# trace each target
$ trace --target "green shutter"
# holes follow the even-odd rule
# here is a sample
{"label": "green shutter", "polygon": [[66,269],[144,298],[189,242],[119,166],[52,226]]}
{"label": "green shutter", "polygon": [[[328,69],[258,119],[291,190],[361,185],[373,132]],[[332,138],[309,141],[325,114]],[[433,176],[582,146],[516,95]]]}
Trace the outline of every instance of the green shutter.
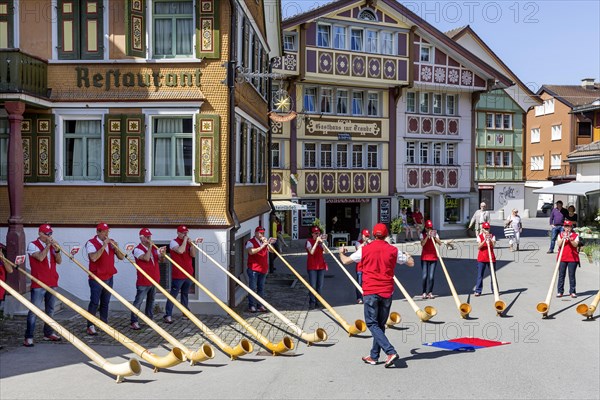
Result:
{"label": "green shutter", "polygon": [[[196,20],[196,58],[220,59],[220,28],[219,13],[220,1],[216,0],[200,0]],[[235,49],[230,49],[230,51],[235,51]]]}
{"label": "green shutter", "polygon": [[46,114],[42,115],[38,115],[35,121],[35,148],[33,152],[35,156],[35,174],[37,178],[37,182],[54,182],[56,166],[55,163],[55,132],[54,115]]}
{"label": "green shutter", "polygon": [[146,11],[146,0],[130,0],[126,1],[127,6],[126,13],[127,22],[126,20],[127,34],[126,32],[127,55],[143,58],[146,58],[146,19],[145,15]]}
{"label": "green shutter", "polygon": [[80,50],[82,59],[103,59],[104,52],[103,41],[103,2],[100,0],[83,0],[81,6],[81,29]]}
{"label": "green shutter", "polygon": [[145,169],[144,156],[145,152],[144,148],[145,128],[145,118],[143,114],[138,115],[124,115],[122,121],[122,165],[121,170],[122,182],[135,183],[144,183],[145,179]]}
{"label": "green shutter", "polygon": [[24,115],[21,125],[21,132],[23,149],[24,163],[24,182],[36,182],[34,173],[35,169],[35,158],[32,153],[34,148],[35,135],[34,131],[35,121],[35,116],[31,115]]}
{"label": "green shutter", "polygon": [[104,169],[104,181],[108,183],[116,183],[121,181],[122,169],[122,149],[123,145],[122,140],[122,131],[123,119],[121,115],[105,115],[105,122]]}
{"label": "green shutter", "polygon": [[0,48],[14,48],[14,0],[4,0],[0,2]]}
{"label": "green shutter", "polygon": [[57,4],[58,26],[58,43],[57,47],[59,59],[70,60],[80,59],[79,51],[80,47],[80,24],[79,14],[80,16],[79,0],[58,0]]}
{"label": "green shutter", "polygon": [[195,181],[199,183],[218,183],[220,175],[220,117],[217,115],[197,114],[196,119],[196,150],[195,173]]}

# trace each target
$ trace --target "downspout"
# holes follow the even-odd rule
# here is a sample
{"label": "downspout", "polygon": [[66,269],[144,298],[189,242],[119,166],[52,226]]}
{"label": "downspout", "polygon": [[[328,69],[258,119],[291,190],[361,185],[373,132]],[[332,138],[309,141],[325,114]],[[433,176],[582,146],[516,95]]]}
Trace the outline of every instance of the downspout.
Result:
{"label": "downspout", "polygon": [[[275,209],[272,199],[271,175],[272,171],[272,153],[271,149],[272,143],[272,126],[273,122],[270,117],[272,98],[272,78],[270,77],[267,79],[267,106],[269,118],[269,129],[267,137],[267,174],[266,178],[267,184],[267,199],[272,213]],[[269,60],[269,66],[268,71],[270,76],[272,72],[272,63],[274,58]],[[270,230],[272,226],[270,218],[269,219],[269,231],[271,236],[274,234]]]}
{"label": "downspout", "polygon": [[[228,159],[235,161],[229,163],[228,176],[228,188],[227,211],[233,226],[229,229],[228,246],[228,270],[235,275],[236,233],[240,228],[240,223],[234,207],[234,200],[236,176],[235,159],[236,161],[236,135],[235,112],[235,77],[237,45],[236,43],[237,37],[236,5],[234,0],[229,0],[230,6],[230,20],[229,49],[227,69],[228,103],[228,134],[229,138],[228,155]],[[235,306],[235,284],[233,280],[229,280],[229,286],[228,290],[229,296],[228,302],[230,306]]]}

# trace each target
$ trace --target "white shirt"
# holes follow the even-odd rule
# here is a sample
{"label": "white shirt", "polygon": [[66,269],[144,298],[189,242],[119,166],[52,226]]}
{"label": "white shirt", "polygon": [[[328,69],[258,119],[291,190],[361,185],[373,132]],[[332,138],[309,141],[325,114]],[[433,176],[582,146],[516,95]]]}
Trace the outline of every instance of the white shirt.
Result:
{"label": "white shirt", "polygon": [[[86,250],[88,254],[91,254],[96,252],[97,250],[95,246],[90,242],[92,241],[88,241],[86,244]],[[104,252],[109,253],[109,249],[107,245]],[[98,240],[101,244],[105,243],[103,241],[98,238]],[[96,237],[97,239],[97,236]]]}
{"label": "white shirt", "polygon": [[[146,252],[148,248],[142,244],[141,244],[146,250],[146,251],[144,251],[140,249],[136,246],[133,251],[133,254],[135,258],[139,258],[145,254]],[[150,262],[151,261],[153,261],[153,256],[151,252]]]}
{"label": "white shirt", "polygon": [[[43,248],[41,250],[32,242],[29,243],[27,249],[27,254],[31,256],[35,253],[42,251],[46,248],[46,244],[40,240],[40,242]],[[47,258],[50,263],[51,260],[51,249],[47,254]]]}
{"label": "white shirt", "polygon": [[[400,264],[406,263],[408,260],[408,256],[405,252],[398,251],[398,254],[396,262]],[[362,258],[362,247],[355,252],[349,256],[354,262],[360,262]]]}

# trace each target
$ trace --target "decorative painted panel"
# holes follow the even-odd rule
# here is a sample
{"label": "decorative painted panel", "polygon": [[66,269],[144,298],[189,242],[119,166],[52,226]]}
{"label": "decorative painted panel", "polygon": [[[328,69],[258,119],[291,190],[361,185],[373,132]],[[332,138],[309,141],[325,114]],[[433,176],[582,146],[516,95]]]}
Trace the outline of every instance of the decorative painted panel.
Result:
{"label": "decorative painted panel", "polygon": [[[375,172],[333,171],[315,172],[311,171],[305,173],[305,182],[304,189],[306,195],[314,194],[329,195],[342,195],[363,194],[367,193],[374,194],[380,194],[384,190],[383,186],[387,177],[386,173],[379,171]],[[278,179],[272,173],[272,194],[281,194],[275,190],[280,190],[279,183],[274,183]]]}
{"label": "decorative painted panel", "polygon": [[321,73],[328,74],[332,74],[333,72],[333,62],[332,53],[330,52],[319,52],[319,57],[318,72]]}
{"label": "decorative painted panel", "polygon": [[55,145],[54,138],[54,116],[45,114],[24,115],[24,119],[21,122],[21,130],[24,158],[24,176],[25,182],[54,182],[55,167],[54,149]]}
{"label": "decorative painted panel", "polygon": [[219,11],[218,2],[215,0],[200,0],[200,7],[197,8],[196,45],[196,57],[199,58],[220,59],[220,40]]}
{"label": "decorative painted panel", "polygon": [[360,56],[352,55],[352,75],[355,77],[365,77],[366,68],[366,64],[365,66],[366,61],[364,56]]}
{"label": "decorative painted panel", "polygon": [[407,133],[412,134],[426,134],[447,135],[451,135],[455,136],[459,134],[459,119],[456,117],[428,116],[424,116],[409,114],[407,117],[407,123],[406,125]]}
{"label": "decorative painted panel", "polygon": [[349,193],[350,191],[351,186],[350,181],[351,181],[351,177],[349,173],[339,173],[338,176],[338,181],[337,179],[338,185],[337,192],[340,193]]}
{"label": "decorative painted panel", "polygon": [[368,176],[369,181],[368,186],[369,193],[380,193],[381,191],[381,174],[377,173],[370,173]]}
{"label": "decorative painted panel", "polygon": [[305,183],[305,192],[308,194],[317,194],[319,191],[319,175],[316,173],[308,173],[306,174]]}
{"label": "decorative painted panel", "polygon": [[381,59],[379,58],[375,58],[369,57],[368,60],[368,74],[369,78],[381,79]]}
{"label": "decorative painted panel", "polygon": [[144,148],[145,128],[144,124],[145,118],[141,113],[136,115],[107,115],[105,118],[105,161],[104,178],[105,182],[142,183],[145,181],[145,173]]}
{"label": "decorative painted panel", "polygon": [[146,0],[133,0],[128,2],[127,3],[126,15],[127,27],[127,54],[133,56],[144,58],[146,57]]}
{"label": "decorative painted panel", "polygon": [[271,173],[271,193],[274,194],[282,194],[283,192],[283,174],[281,173]]}
{"label": "decorative painted panel", "polygon": [[358,193],[366,193],[366,174],[362,173],[354,173],[353,176],[353,192]]}
{"label": "decorative painted panel", "polygon": [[446,188],[458,188],[458,183],[459,171],[458,167],[442,167],[420,166],[412,166],[407,168],[406,175],[407,188],[429,188],[434,189],[435,187],[443,189]]}
{"label": "decorative painted panel", "polygon": [[218,115],[198,114],[196,121],[196,149],[195,172],[195,181],[201,183],[218,183],[220,180],[220,168],[221,164],[220,149],[220,137],[221,133],[220,126],[220,118]]}

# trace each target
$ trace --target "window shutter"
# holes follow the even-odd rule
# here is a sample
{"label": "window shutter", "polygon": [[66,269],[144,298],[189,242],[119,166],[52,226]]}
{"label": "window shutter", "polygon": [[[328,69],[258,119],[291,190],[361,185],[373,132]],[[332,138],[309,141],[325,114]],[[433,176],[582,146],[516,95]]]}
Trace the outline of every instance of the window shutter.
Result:
{"label": "window shutter", "polygon": [[79,52],[80,46],[80,33],[79,18],[80,12],[78,0],[58,0],[57,6],[58,8],[58,43],[57,47],[59,59],[72,60],[80,58]]}
{"label": "window shutter", "polygon": [[249,24],[247,20],[248,19],[245,19],[243,25],[243,33],[242,54],[242,66],[246,69],[249,65],[249,58],[248,54],[249,44]]}
{"label": "window shutter", "polygon": [[220,179],[220,170],[221,166],[220,159],[220,117],[217,115],[198,114],[196,117],[196,150],[195,173],[195,181],[199,183],[219,183]]}
{"label": "window shutter", "polygon": [[81,17],[81,45],[80,50],[82,59],[103,59],[104,52],[103,41],[103,2],[99,0],[86,0],[82,2]]}
{"label": "window shutter", "polygon": [[104,160],[104,181],[108,183],[116,183],[121,181],[122,167],[122,147],[123,147],[121,135],[122,125],[123,124],[121,115],[105,115],[105,140],[104,151],[105,155]]}
{"label": "window shutter", "polygon": [[138,115],[124,115],[122,126],[122,165],[121,170],[122,182],[135,183],[145,183],[145,165],[144,160],[145,148],[145,144],[144,140],[145,136],[145,118],[143,114]]}
{"label": "window shutter", "polygon": [[[198,10],[196,21],[196,58],[220,59],[220,27],[219,14],[218,10],[220,5],[218,0],[200,0]],[[236,49],[230,49],[231,52]]]}
{"label": "window shutter", "polygon": [[24,161],[24,182],[36,182],[34,172],[35,171],[34,160],[32,153],[34,146],[34,133],[35,117],[32,115],[24,115],[21,125],[21,131],[23,151]]}
{"label": "window shutter", "polygon": [[127,22],[126,20],[127,30],[126,36],[127,48],[127,55],[143,58],[146,58],[146,19],[145,15],[146,9],[146,0],[130,0],[126,2],[127,6],[126,13]]}
{"label": "window shutter", "polygon": [[5,0],[0,2],[0,48],[14,48],[14,0]]}
{"label": "window shutter", "polygon": [[21,129],[24,158],[24,172],[25,182],[54,182],[55,178],[55,140],[54,115],[40,115],[30,114],[25,115],[21,124]]}

